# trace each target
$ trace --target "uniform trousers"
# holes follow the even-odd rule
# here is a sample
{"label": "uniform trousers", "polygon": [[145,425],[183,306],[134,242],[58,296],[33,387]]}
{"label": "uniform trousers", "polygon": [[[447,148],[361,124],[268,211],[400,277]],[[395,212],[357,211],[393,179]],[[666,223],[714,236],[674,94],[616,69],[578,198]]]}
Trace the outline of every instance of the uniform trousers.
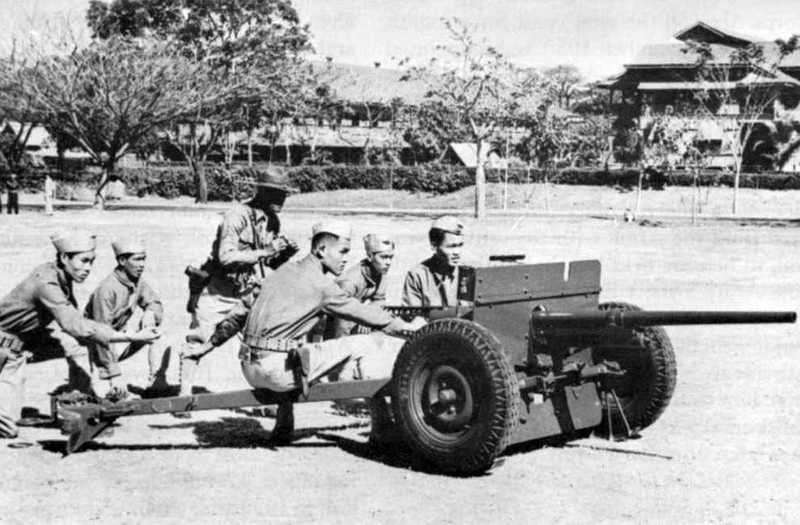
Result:
{"label": "uniform trousers", "polygon": [[[338,375],[341,380],[382,378],[391,376],[393,366],[397,355],[404,344],[406,340],[377,332],[368,334],[348,336],[324,341],[304,344],[309,350],[309,371],[307,377],[309,383],[326,375],[333,369],[339,369],[339,364],[345,363]],[[241,365],[245,378],[254,388],[264,388],[278,392],[283,392],[300,388],[296,381],[293,367],[288,354],[283,352],[266,352],[258,359],[243,359]],[[249,347],[243,346],[243,355],[249,355]]]}

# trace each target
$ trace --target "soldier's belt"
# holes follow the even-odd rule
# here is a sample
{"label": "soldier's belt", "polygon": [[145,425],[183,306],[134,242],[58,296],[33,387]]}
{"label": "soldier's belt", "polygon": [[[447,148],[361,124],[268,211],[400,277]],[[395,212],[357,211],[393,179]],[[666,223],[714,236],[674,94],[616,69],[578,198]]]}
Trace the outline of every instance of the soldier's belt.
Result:
{"label": "soldier's belt", "polygon": [[0,330],[0,347],[9,350],[10,352],[17,353],[22,351],[24,346],[23,342],[20,338],[13,334]]}
{"label": "soldier's belt", "polygon": [[240,354],[240,358],[249,360],[260,357],[262,353],[270,352],[281,353],[289,353],[296,350],[302,346],[301,342],[292,339],[276,338],[266,338],[253,342],[248,342],[243,344]]}

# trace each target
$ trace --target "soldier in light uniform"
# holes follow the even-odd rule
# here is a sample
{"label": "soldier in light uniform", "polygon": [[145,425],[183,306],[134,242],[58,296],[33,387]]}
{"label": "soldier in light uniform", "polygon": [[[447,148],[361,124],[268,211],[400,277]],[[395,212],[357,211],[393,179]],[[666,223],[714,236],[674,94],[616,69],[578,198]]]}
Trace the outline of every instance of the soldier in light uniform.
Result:
{"label": "soldier in light uniform", "polygon": [[425,260],[409,270],[405,278],[402,295],[403,306],[426,307],[456,306],[458,302],[458,285],[459,267],[463,245],[463,225],[460,220],[452,216],[443,216],[434,221],[429,231],[429,241],[434,252],[433,256]]}
{"label": "soldier in light uniform", "polygon": [[[158,295],[142,278],[146,261],[146,250],[143,242],[139,239],[113,241],[112,246],[117,262],[115,270],[99,284],[90,297],[85,310],[85,317],[123,332],[133,332],[143,329],[157,329],[163,321],[163,305]],[[119,381],[122,373],[119,362],[125,360],[143,349],[147,348],[149,371],[147,387],[151,394],[165,393],[167,389],[166,372],[169,360],[168,347],[161,342],[153,343],[94,343],[90,347],[92,362],[98,368],[100,380],[108,380],[108,391],[125,392],[125,385]]]}
{"label": "soldier in light uniform", "polygon": [[[193,339],[206,340],[220,321],[235,308],[252,301],[259,282],[276,268],[290,258],[297,250],[296,244],[280,235],[280,222],[278,217],[288,193],[295,191],[288,183],[288,178],[285,172],[276,167],[269,167],[264,171],[245,169],[242,173],[256,188],[256,195],[246,203],[236,205],[224,215],[211,250],[211,254],[203,269],[211,275],[206,287],[200,296],[193,317],[192,327],[202,336]],[[181,358],[181,380],[180,395],[191,395],[198,358]],[[197,342],[190,342],[182,354],[197,356]]]}
{"label": "soldier in light uniform", "polygon": [[20,414],[23,393],[24,371],[26,360],[24,348],[36,354],[45,336],[58,344],[65,354],[70,369],[71,385],[88,393],[92,391],[88,354],[82,343],[91,342],[106,344],[117,342],[152,342],[160,336],[153,328],[130,334],[122,333],[109,326],[86,319],[77,308],[72,283],[82,283],[88,276],[95,258],[95,237],[86,233],[78,233],[54,235],[51,239],[57,251],[56,261],[39,266],[7,295],[0,300],[0,437],[12,438],[17,436],[16,421]]}
{"label": "soldier in light uniform", "polygon": [[[252,386],[281,392],[299,389],[296,371],[290,360],[291,351],[304,347],[308,352],[308,365],[305,376],[310,383],[344,364],[338,376],[344,379],[390,377],[395,358],[405,340],[380,333],[350,336],[313,343],[306,342],[306,337],[324,313],[345,318],[387,332],[418,329],[421,323],[408,323],[390,314],[377,305],[363,303],[348,295],[325,274],[340,275],[344,269],[350,246],[350,227],[342,222],[318,223],[314,227],[310,254],[298,262],[285,265],[264,280],[261,291],[250,311],[242,309],[229,315],[218,327],[201,353],[207,353],[245,326],[240,356],[245,377]],[[291,403],[284,403],[279,407],[272,439],[279,442],[290,440],[293,427]]]}
{"label": "soldier in light uniform", "polygon": [[[381,306],[385,305],[388,283],[386,276],[394,260],[395,252],[395,243],[389,237],[372,233],[364,236],[364,246],[366,257],[357,264],[347,269],[336,279],[336,283],[350,296],[355,298],[362,302],[375,304]],[[351,321],[336,317],[333,321],[332,337],[339,337],[353,333],[357,325]]]}

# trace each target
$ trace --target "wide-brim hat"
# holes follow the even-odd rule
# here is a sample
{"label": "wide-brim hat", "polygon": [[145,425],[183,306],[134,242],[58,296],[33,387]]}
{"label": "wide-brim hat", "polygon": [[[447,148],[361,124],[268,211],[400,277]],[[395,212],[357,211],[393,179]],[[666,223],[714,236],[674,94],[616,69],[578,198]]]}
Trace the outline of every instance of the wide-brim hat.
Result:
{"label": "wide-brim hat", "polygon": [[294,193],[300,191],[295,187],[293,187],[286,171],[277,167],[271,166],[264,169],[246,168],[239,172],[242,182],[258,187],[270,188],[288,193]]}

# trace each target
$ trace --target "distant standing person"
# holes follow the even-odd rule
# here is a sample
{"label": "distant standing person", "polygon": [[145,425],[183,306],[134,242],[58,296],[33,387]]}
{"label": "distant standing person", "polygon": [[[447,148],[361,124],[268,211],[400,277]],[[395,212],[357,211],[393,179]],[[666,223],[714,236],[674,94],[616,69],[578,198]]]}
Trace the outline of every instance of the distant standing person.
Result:
{"label": "distant standing person", "polygon": [[7,197],[7,214],[19,214],[18,192],[19,184],[15,173],[11,173],[7,182],[6,181]]}
{"label": "distant standing person", "polygon": [[53,215],[53,201],[55,194],[55,183],[49,174],[45,175],[44,188],[45,213],[48,215]]}

